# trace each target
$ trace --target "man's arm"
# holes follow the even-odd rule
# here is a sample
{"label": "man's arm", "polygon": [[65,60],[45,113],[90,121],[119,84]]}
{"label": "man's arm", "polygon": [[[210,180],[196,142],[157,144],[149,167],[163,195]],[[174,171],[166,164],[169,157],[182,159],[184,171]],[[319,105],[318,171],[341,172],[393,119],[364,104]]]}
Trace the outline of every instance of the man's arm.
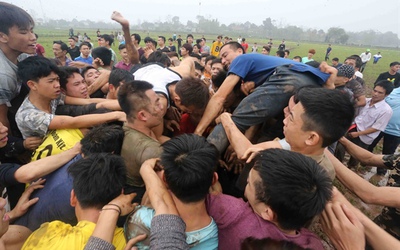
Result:
{"label": "man's arm", "polygon": [[345,148],[347,152],[358,160],[363,164],[368,165],[380,167],[385,167],[384,163],[382,159],[383,155],[377,155],[370,152],[365,149],[364,149],[353,143],[344,137],[342,137],[339,141]]}
{"label": "man's arm", "polygon": [[101,73],[97,79],[89,86],[88,87],[88,95],[90,95],[97,91],[99,89],[103,86],[108,83],[109,78],[111,71],[107,70],[101,70],[100,73]]}
{"label": "man's arm", "polygon": [[361,135],[365,135],[379,131],[377,129],[370,127],[372,128],[365,129],[364,131],[350,132],[349,135],[350,137],[355,138],[360,136]]}
{"label": "man's arm", "polygon": [[79,142],[74,147],[68,150],[56,155],[51,156],[35,161],[31,162],[20,167],[14,174],[16,180],[21,183],[29,183],[52,172],[69,162],[75,156],[80,153],[80,149],[81,147]]}
{"label": "man's arm", "polygon": [[226,78],[220,87],[217,91],[211,98],[206,108],[202,118],[199,123],[194,133],[201,136],[205,130],[210,124],[217,116],[222,109],[226,98],[229,94],[234,88],[236,84],[240,81],[240,77],[233,74],[229,74]]}
{"label": "man's arm", "polygon": [[49,130],[59,129],[78,128],[86,128],[105,123],[113,121],[126,121],[126,113],[119,111],[116,111],[103,114],[92,114],[75,117],[65,116],[54,116],[50,123],[48,127]]}
{"label": "man's arm", "polygon": [[124,34],[126,50],[129,57],[131,63],[134,64],[138,64],[139,62],[139,54],[137,50],[133,44],[133,42],[131,38],[129,28],[129,24],[128,20],[123,17],[119,12],[115,11],[112,14],[111,19],[121,24],[123,33]]}
{"label": "man's arm", "polygon": [[6,104],[1,104],[0,107],[0,122],[10,130],[8,131],[12,131],[10,129],[10,126],[7,114],[8,112],[8,108]]}
{"label": "man's arm", "polygon": [[345,166],[326,149],[325,153],[331,162],[335,169],[337,178],[349,189],[353,192],[359,197],[366,203],[400,208],[400,188],[394,187],[378,187],[372,184],[356,174]]}

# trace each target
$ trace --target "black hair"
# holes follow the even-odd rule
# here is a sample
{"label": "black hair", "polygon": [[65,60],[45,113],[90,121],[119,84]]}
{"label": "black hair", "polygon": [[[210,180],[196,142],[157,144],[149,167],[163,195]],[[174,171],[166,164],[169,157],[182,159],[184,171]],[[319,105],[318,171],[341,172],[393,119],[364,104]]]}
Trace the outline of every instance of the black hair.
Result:
{"label": "black hair", "polygon": [[88,70],[92,69],[96,69],[97,70],[96,68],[90,65],[85,67],[84,67],[81,72],[81,76],[84,77],[84,76]]}
{"label": "black hair", "polygon": [[58,75],[61,73],[57,65],[48,58],[35,56],[31,56],[18,63],[18,69],[17,74],[18,78],[24,83],[28,82],[30,80],[38,82],[40,78],[49,76],[53,72]]}
{"label": "black hair", "polygon": [[229,42],[224,44],[220,49],[220,51],[221,51],[223,47],[228,46],[233,50],[236,51],[237,49],[241,49],[244,55],[245,53],[245,51],[242,45],[239,43],[235,41],[231,41]]}
{"label": "black hair", "polygon": [[206,107],[210,97],[208,88],[203,82],[203,81],[198,78],[189,77],[185,77],[176,83],[175,90],[176,94],[179,96],[182,105],[188,107],[193,106],[198,109],[202,109]]}
{"label": "black hair", "polygon": [[164,170],[165,179],[171,192],[180,200],[185,203],[196,202],[204,200],[209,191],[209,189],[212,184],[214,174],[218,161],[218,150],[203,137],[193,134],[183,134],[172,139],[162,144],[163,150],[161,157],[161,165],[163,166]]}
{"label": "black hair", "polygon": [[398,65],[400,65],[400,62],[396,61],[391,63],[390,62],[390,67]]}
{"label": "black hair", "polygon": [[34,22],[32,18],[26,11],[19,7],[15,5],[3,2],[0,2],[0,32],[1,32],[7,35],[9,34],[9,29],[13,27],[13,26],[17,26],[20,29],[29,29],[34,27]]}
{"label": "black hair", "polygon": [[195,68],[196,70],[200,70],[202,73],[204,71],[204,67],[199,63],[196,61],[193,63],[195,64]]}
{"label": "black hair", "polygon": [[211,68],[213,64],[217,63],[222,64],[222,62],[221,58],[216,58],[212,60],[211,66]]}
{"label": "black hair", "polygon": [[63,66],[58,68],[60,68],[60,75],[59,73],[60,79],[60,87],[65,90],[66,90],[66,86],[68,82],[68,79],[74,75],[72,74],[76,74],[75,73],[80,75],[80,72],[78,68],[70,66]]}
{"label": "black hair", "polygon": [[285,54],[285,52],[281,50],[278,50],[276,53],[277,56],[283,58],[284,58]]}
{"label": "black hair", "polygon": [[193,57],[199,60],[201,60],[201,56],[199,54],[191,53],[190,52],[190,57]]}
{"label": "black hair", "polygon": [[92,49],[92,45],[88,42],[83,42],[79,45],[79,49],[81,49],[83,45],[84,47],[85,45],[88,46],[89,49]]}
{"label": "black hair", "polygon": [[124,137],[124,132],[121,126],[115,125],[99,125],[92,128],[85,136],[81,141],[81,152],[86,156],[96,153],[111,153],[119,155],[120,154]]}
{"label": "black hair", "polygon": [[134,33],[130,36],[134,36],[135,40],[139,41],[138,42],[139,45],[141,41],[141,36],[139,34],[135,33]]}
{"label": "black hair", "polygon": [[287,49],[283,51],[286,53],[288,54],[286,55],[290,55],[290,50]]}
{"label": "black hair", "polygon": [[205,58],[205,63],[206,65],[208,61],[218,58],[212,55],[207,55],[206,60]]}
{"label": "black hair", "polygon": [[336,57],[331,60],[333,61],[337,61],[338,63],[339,59],[339,58]]}
{"label": "black hair", "polygon": [[113,85],[115,87],[113,88],[118,88],[120,86],[121,82],[124,83],[131,81],[135,80],[134,79],[133,75],[128,71],[123,69],[116,68],[112,70],[109,77],[109,84]]}
{"label": "black hair", "polygon": [[70,166],[68,168],[68,172],[71,176],[73,180],[73,190],[80,205],[83,209],[90,208],[100,209],[109,202],[121,194],[123,187],[126,182],[126,168],[123,157],[107,153],[96,153],[79,160]]}
{"label": "black hair", "polygon": [[126,45],[124,44],[120,44],[118,47],[119,50],[121,50],[126,48]]}
{"label": "black hair", "polygon": [[327,202],[331,199],[332,193],[332,182],[326,171],[312,159],[299,153],[280,149],[269,149],[260,152],[256,160],[253,169],[260,175],[260,180],[254,183],[256,194],[256,199],[268,205],[277,216],[277,222],[280,227],[285,230],[298,230],[303,227],[317,215],[322,212]]}
{"label": "black hair", "polygon": [[97,47],[92,50],[92,55],[93,59],[100,58],[105,66],[109,66],[111,65],[112,53],[110,49],[103,47]]}
{"label": "black hair", "polygon": [[107,34],[104,34],[99,37],[103,38],[106,42],[107,40],[109,44],[109,46],[112,46],[113,42],[114,42],[114,38],[111,36]]}
{"label": "black hair", "polygon": [[59,40],[57,41],[53,41],[53,44],[59,44],[61,46],[61,50],[64,51],[68,51],[68,47],[67,44],[66,44],[63,42]]}
{"label": "black hair", "polygon": [[379,86],[385,89],[385,95],[388,95],[393,91],[394,87],[393,83],[387,80],[382,80],[375,83],[374,89],[377,86]]}
{"label": "black hair", "polygon": [[346,132],[351,125],[355,114],[354,106],[348,97],[338,90],[333,90],[322,88],[301,88],[295,96],[296,101],[300,102],[304,109],[304,114],[301,116],[304,123],[302,127],[303,131],[315,131],[322,137],[322,147],[325,147],[340,139]]}
{"label": "black hair", "polygon": [[[214,87],[219,88],[225,80],[227,75],[227,73],[223,68],[222,70],[217,73],[217,74],[212,76],[212,83]],[[238,85],[240,89],[240,84],[236,84],[235,87],[235,89]]]}
{"label": "black hair", "polygon": [[160,63],[166,67],[169,67],[171,65],[171,61],[167,55],[161,51],[159,50],[155,50],[157,51],[152,52],[149,56],[147,60],[148,63],[152,62],[156,62]]}
{"label": "black hair", "polygon": [[204,39],[196,39],[196,44],[200,44],[203,40]]}
{"label": "black hair", "polygon": [[121,108],[126,114],[128,119],[135,119],[136,113],[141,110],[146,108],[146,106],[150,103],[150,99],[148,97],[145,92],[153,88],[153,85],[145,81],[134,80],[125,83],[121,86],[118,92],[118,101]]}
{"label": "black hair", "polygon": [[163,36],[159,36],[157,37],[162,39],[164,43],[166,42],[166,38]]}
{"label": "black hair", "polygon": [[352,55],[348,57],[345,59],[345,61],[349,59],[355,60],[355,65],[356,63],[355,67],[360,68],[362,64],[362,60],[361,60],[360,56],[356,55]]}

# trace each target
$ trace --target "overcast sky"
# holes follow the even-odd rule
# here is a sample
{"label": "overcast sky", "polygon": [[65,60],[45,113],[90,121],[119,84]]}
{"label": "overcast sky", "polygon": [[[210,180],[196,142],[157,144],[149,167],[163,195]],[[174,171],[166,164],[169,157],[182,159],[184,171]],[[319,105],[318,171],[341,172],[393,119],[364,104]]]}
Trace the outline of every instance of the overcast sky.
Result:
{"label": "overcast sky", "polygon": [[4,0],[21,7],[38,17],[46,18],[71,20],[75,18],[79,20],[89,19],[95,21],[101,20],[106,21],[110,20],[111,13],[115,10],[120,11],[132,23],[138,23],[138,21],[166,21],[168,17],[179,16],[181,23],[186,24],[187,20],[197,21],[195,17],[199,14],[208,18],[217,18],[221,23],[228,24],[235,22],[244,22],[248,21],[260,25],[265,18],[271,17],[278,26],[294,25],[304,28],[313,28],[326,30],[331,27],[340,27],[348,31],[354,31],[371,30],[383,32],[391,31],[400,35],[400,0],[246,0],[127,0]]}

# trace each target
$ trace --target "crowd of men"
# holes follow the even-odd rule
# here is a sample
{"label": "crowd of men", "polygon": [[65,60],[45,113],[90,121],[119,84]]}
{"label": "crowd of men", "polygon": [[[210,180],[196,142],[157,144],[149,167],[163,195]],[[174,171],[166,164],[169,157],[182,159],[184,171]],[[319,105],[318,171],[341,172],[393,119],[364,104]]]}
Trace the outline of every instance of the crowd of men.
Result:
{"label": "crowd of men", "polygon": [[[398,177],[400,154],[395,153],[400,141],[400,62],[391,62],[389,71],[378,75],[370,99],[366,95],[366,86],[361,73],[370,57],[370,50],[360,55],[349,55],[341,65],[336,57],[332,59],[332,66],[314,61],[315,49],[310,49],[307,57],[288,58],[290,52],[283,39],[275,56],[271,56],[272,39],[259,51],[256,43],[250,50],[245,38],[239,37],[236,41],[219,35],[209,48],[205,38],[196,39],[189,33],[185,44],[180,35],[167,39],[163,35],[155,39],[146,37],[142,48],[140,34],[130,33],[128,20],[115,10],[110,18],[121,25],[122,33],[112,35],[97,33],[98,46],[94,47],[87,35],[76,37],[70,29],[69,46],[61,41],[53,41],[54,58],[48,58],[33,31],[34,21],[25,11],[15,5],[0,2],[0,183],[5,199],[0,198],[0,206],[3,218],[0,224],[0,246],[9,249],[128,249],[134,246],[155,249],[256,249],[272,247],[296,249],[325,249],[321,239],[308,228],[318,221],[336,249],[396,249],[400,247]],[[372,221],[349,202],[332,184],[335,177],[365,202],[385,206],[380,215]],[[385,175],[390,168],[388,187],[377,187],[355,174],[359,162],[378,167],[377,175]],[[382,156],[371,153],[382,137],[383,141]],[[122,61],[111,48],[116,36]],[[346,167],[342,162],[345,150],[352,156]],[[333,50],[330,44],[324,57],[327,61]]]}

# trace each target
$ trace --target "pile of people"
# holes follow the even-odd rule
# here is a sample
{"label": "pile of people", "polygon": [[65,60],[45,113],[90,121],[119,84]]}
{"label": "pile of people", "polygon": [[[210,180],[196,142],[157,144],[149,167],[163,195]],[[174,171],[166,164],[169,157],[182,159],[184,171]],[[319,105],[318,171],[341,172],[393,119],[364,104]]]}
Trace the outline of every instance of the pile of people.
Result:
{"label": "pile of people", "polygon": [[[123,59],[118,63],[111,47],[113,37],[99,34],[99,47],[94,48],[89,42],[82,42],[77,51],[74,36],[70,40],[70,48],[60,40],[53,43],[54,58],[50,59],[36,54],[36,39],[33,19],[22,9],[12,4],[0,3],[0,171],[0,183],[5,199],[0,198],[3,219],[0,225],[0,244],[7,249],[130,249],[134,246],[147,249],[249,249],[274,247],[296,249],[324,249],[321,239],[309,229],[317,220],[322,223],[323,230],[337,249],[363,249],[366,244],[372,248],[395,249],[399,248],[397,187],[375,187],[338,160],[346,150],[355,160],[384,169],[398,169],[400,154],[394,154],[399,142],[400,101],[397,74],[389,80],[400,64],[393,61],[390,72],[378,76],[371,98],[365,97],[365,84],[357,74],[363,62],[358,55],[349,56],[341,66],[334,67],[307,59],[307,63],[255,53],[246,53],[246,40],[222,42],[222,35],[208,48],[205,39],[198,39],[193,46],[193,35],[188,35],[187,42],[176,49],[171,38],[167,47],[165,37],[159,36],[157,41],[145,37],[146,48],[141,48],[139,34],[130,34],[128,21],[118,12],[113,12],[111,18],[122,26],[119,49]],[[367,203],[387,206],[373,222],[353,205],[332,185],[335,177]],[[384,137],[383,155],[375,155],[368,150]],[[278,49],[285,55],[285,40]],[[22,60],[23,52],[30,55]]]}

